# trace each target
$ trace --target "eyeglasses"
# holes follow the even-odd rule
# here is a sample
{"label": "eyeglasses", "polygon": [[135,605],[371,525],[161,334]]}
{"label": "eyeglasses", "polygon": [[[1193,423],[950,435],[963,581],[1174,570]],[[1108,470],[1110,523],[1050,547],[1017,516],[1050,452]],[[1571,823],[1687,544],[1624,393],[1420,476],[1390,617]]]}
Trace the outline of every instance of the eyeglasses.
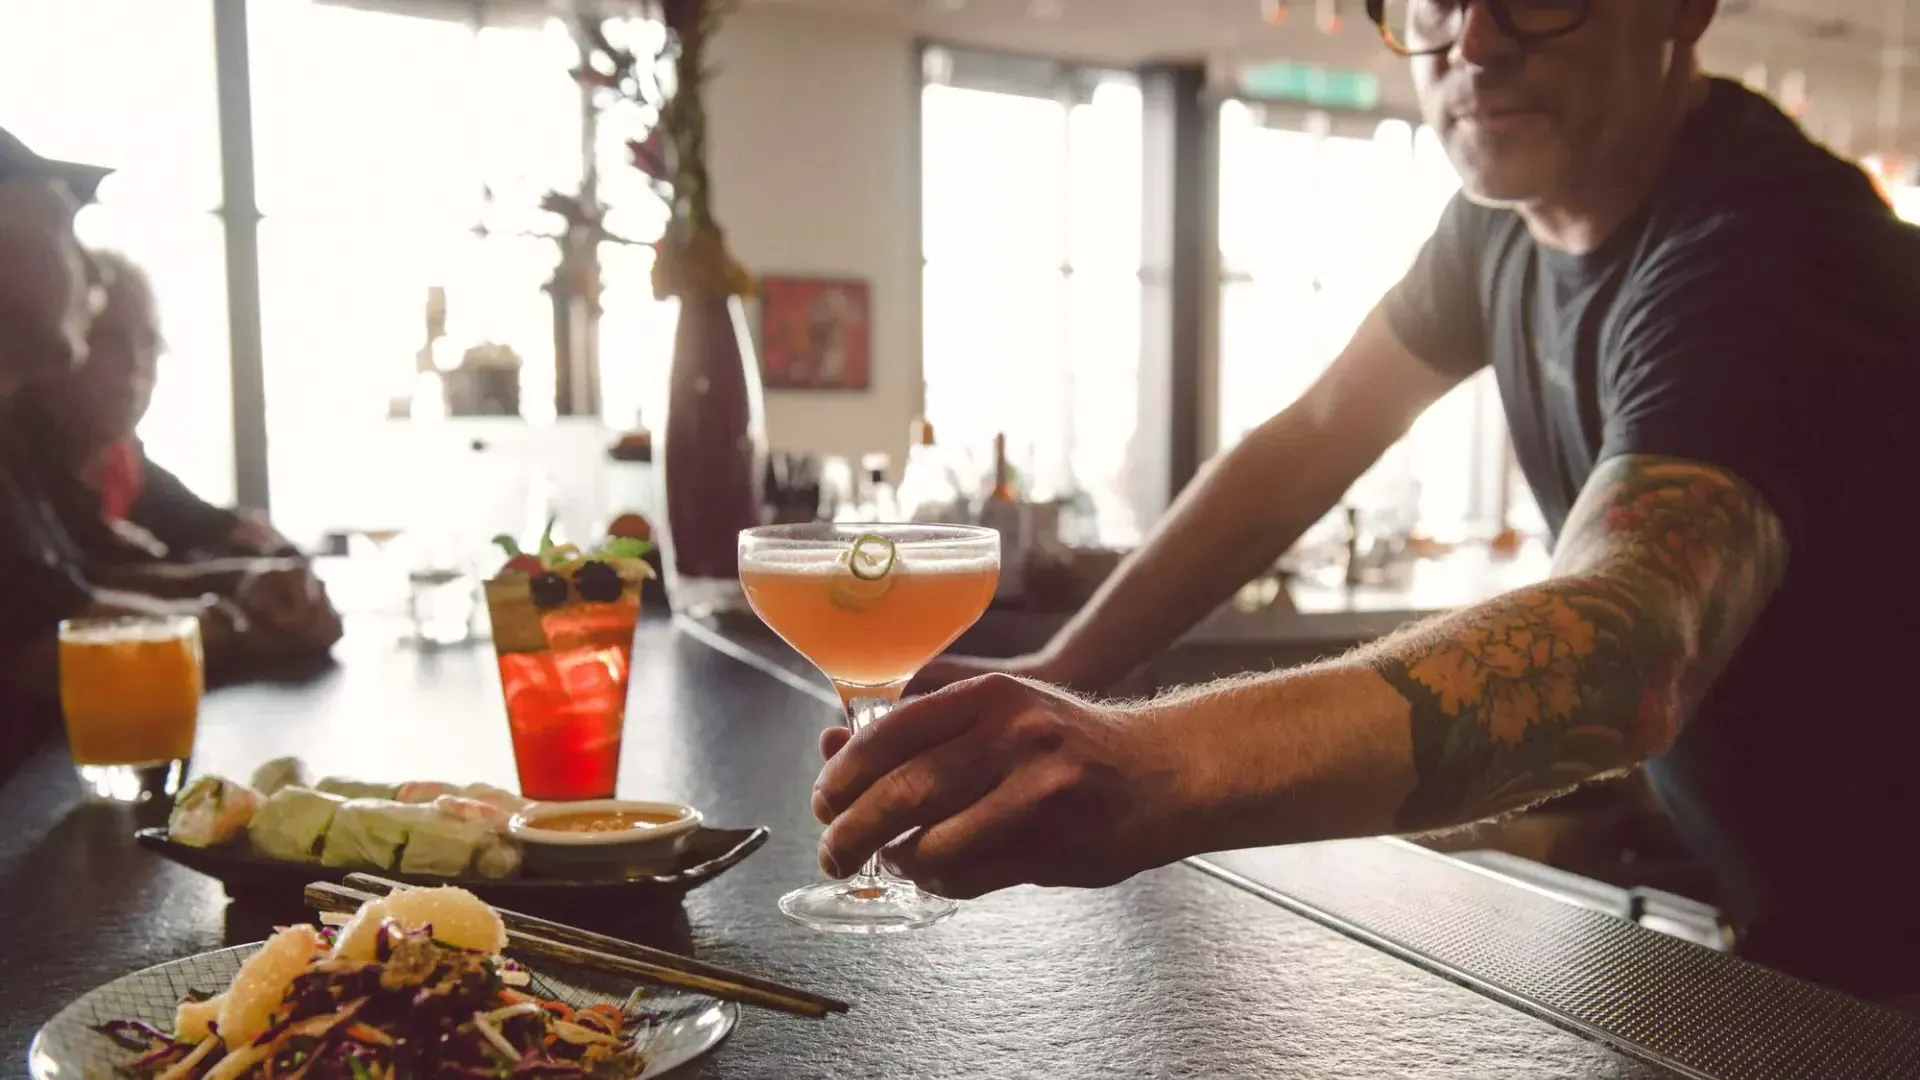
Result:
{"label": "eyeglasses", "polygon": [[[1390,49],[1403,56],[1436,55],[1450,50],[1458,41],[1467,5],[1476,0],[1366,0],[1366,11]],[[1478,0],[1488,5],[1488,12],[1497,27],[1509,38],[1524,44],[1567,34],[1581,27],[1589,16],[1592,0]]]}

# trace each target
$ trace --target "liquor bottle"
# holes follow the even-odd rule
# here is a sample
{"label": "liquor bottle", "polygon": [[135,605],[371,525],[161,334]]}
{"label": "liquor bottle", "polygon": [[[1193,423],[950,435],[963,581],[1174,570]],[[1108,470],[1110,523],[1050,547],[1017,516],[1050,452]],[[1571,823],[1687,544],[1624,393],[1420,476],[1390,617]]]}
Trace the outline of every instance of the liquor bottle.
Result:
{"label": "liquor bottle", "polygon": [[916,418],[910,429],[909,454],[898,491],[899,506],[905,520],[918,523],[966,524],[971,522],[970,509],[961,485],[935,441],[934,427],[923,418]]}
{"label": "liquor bottle", "polygon": [[1006,450],[1006,436],[1001,432],[994,439],[994,483],[982,504],[979,515],[980,525],[997,530],[1000,535],[1001,557],[1000,575],[994,596],[995,602],[1018,602],[1024,598],[1028,541],[1028,508],[1020,499],[1014,487]]}
{"label": "liquor bottle", "polygon": [[897,523],[902,520],[899,503],[894,489],[888,478],[890,459],[885,453],[869,453],[862,457],[861,465],[866,483],[862,498],[865,520],[877,523]]}

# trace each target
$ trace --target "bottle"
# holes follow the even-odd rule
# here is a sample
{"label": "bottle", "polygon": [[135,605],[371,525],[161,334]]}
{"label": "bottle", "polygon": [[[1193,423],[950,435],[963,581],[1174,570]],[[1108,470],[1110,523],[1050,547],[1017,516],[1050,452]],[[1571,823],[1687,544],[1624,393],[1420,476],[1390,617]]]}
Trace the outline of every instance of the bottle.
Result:
{"label": "bottle", "polygon": [[980,525],[997,530],[1000,534],[1001,564],[994,600],[1002,602],[1017,602],[1024,598],[1028,539],[1028,508],[1020,501],[1014,488],[1006,451],[1006,436],[1001,432],[994,439],[994,483],[982,504],[979,515]]}
{"label": "bottle", "polygon": [[862,469],[866,483],[862,499],[863,520],[876,523],[896,523],[901,521],[899,504],[893,487],[887,476],[891,460],[885,453],[869,453],[862,457]]}
{"label": "bottle", "polygon": [[910,428],[909,454],[898,493],[899,507],[905,521],[921,523],[967,524],[971,517],[961,483],[936,444],[932,425],[923,418],[916,418]]}

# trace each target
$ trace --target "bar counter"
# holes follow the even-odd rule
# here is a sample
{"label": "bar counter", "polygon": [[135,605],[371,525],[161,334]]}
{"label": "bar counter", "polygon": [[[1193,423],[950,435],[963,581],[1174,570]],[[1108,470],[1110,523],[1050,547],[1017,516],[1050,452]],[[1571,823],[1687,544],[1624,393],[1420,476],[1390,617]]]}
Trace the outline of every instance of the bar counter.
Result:
{"label": "bar counter", "polygon": [[[692,802],[717,826],[770,825],[773,838],[747,861],[666,911],[602,911],[594,926],[848,999],[853,1012],[818,1023],[748,1010],[728,1042],[686,1072],[691,1077],[866,1078],[1164,1076],[1562,1078],[1920,1076],[1920,1023],[1486,876],[1450,859],[1387,840],[1232,854],[1161,868],[1104,891],[1016,889],[967,904],[953,920],[921,933],[864,938],[819,935],[785,922],[773,905],[781,892],[813,878],[818,827],[807,810],[819,728],[837,720],[831,693],[774,639],[743,626],[645,620],[638,635],[620,793]],[[228,901],[220,885],[137,848],[132,812],[85,804],[62,745],[48,744],[0,786],[0,921],[0,1075],[19,1075],[31,1034],[66,1002],[91,987],[147,965],[263,937],[274,923],[304,918],[299,909]],[[492,651],[484,644],[426,653],[395,644],[389,628],[354,625],[331,671],[298,683],[220,688],[206,702],[194,769],[241,776],[265,758],[299,752],[318,774],[514,782]]]}

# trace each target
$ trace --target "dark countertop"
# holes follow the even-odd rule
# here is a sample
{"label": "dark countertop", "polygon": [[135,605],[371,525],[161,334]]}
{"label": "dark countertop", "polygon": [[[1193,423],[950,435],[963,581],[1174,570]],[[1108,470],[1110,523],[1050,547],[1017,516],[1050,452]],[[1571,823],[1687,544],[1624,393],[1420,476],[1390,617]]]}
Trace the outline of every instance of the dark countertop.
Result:
{"label": "dark countertop", "polygon": [[[771,824],[774,838],[744,865],[690,896],[682,916],[606,911],[607,927],[838,995],[855,1003],[852,1014],[818,1024],[750,1011],[726,1046],[691,1072],[700,1077],[1223,1076],[1312,1077],[1652,1077],[1664,1074],[1322,926],[1190,865],[1168,866],[1102,892],[1015,890],[967,905],[956,919],[924,933],[868,939],[816,935],[784,922],[773,906],[778,894],[813,877],[817,828],[807,811],[818,729],[836,718],[823,701],[713,648],[705,635],[650,621],[638,635],[621,791],[700,804],[717,825]],[[220,886],[134,847],[131,814],[83,804],[62,748],[47,747],[0,788],[0,933],[6,934],[0,1008],[0,1075],[14,1075],[34,1029],[69,999],[96,984],[146,965],[263,936],[271,922],[298,914],[227,903]],[[242,775],[267,756],[300,752],[317,772],[390,779],[437,777],[512,783],[512,766],[491,655],[485,646],[423,655],[357,628],[340,649],[341,667],[304,686],[245,686],[213,692],[206,704],[196,769]]]}

